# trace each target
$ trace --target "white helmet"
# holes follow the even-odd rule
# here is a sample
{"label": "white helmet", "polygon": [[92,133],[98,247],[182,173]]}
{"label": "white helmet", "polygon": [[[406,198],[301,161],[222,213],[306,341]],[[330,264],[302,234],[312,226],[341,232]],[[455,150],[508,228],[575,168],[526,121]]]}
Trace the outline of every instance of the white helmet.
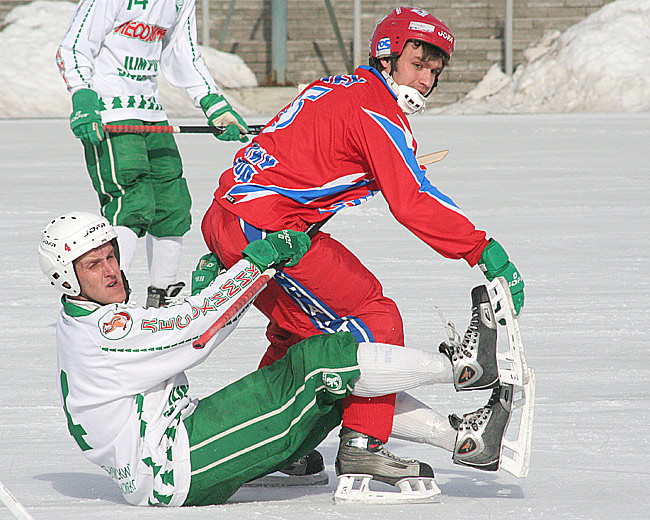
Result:
{"label": "white helmet", "polygon": [[80,285],[72,262],[89,251],[113,240],[116,256],[119,262],[119,253],[117,247],[117,234],[106,218],[90,213],[74,211],[60,216],[52,220],[44,229],[38,251],[41,269],[53,285],[64,293],[71,296],[78,296],[81,291]]}

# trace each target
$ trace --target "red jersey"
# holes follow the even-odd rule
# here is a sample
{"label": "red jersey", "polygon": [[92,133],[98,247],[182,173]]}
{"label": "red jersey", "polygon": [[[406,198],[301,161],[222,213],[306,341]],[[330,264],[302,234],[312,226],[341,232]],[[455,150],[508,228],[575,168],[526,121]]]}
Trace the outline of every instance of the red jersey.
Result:
{"label": "red jersey", "polygon": [[397,103],[395,95],[381,75],[372,67],[360,67],[351,75],[332,76],[312,83],[289,105],[277,114],[251,143],[236,154],[232,168],[222,174],[215,198],[223,207],[257,228],[270,230],[289,229],[304,230],[312,223],[318,222],[343,208],[361,204],[379,192],[385,197],[391,212],[397,220],[443,256],[454,259],[463,258],[472,266],[476,264],[487,242],[485,232],[477,230],[457,205],[428,181],[416,158],[417,146],[407,119]]}

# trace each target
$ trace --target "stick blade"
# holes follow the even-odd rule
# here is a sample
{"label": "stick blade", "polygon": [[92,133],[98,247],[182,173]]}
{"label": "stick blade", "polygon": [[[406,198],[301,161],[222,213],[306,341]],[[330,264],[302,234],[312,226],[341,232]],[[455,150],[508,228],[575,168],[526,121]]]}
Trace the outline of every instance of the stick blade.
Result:
{"label": "stick blade", "polygon": [[431,153],[423,155],[417,158],[419,166],[423,166],[441,161],[446,157],[450,150],[442,150],[440,151]]}

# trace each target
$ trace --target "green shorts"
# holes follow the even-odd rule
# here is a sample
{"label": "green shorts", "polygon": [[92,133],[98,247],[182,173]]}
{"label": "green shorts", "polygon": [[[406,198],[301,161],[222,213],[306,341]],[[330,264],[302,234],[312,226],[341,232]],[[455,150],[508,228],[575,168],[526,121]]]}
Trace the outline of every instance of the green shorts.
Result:
{"label": "green shorts", "polygon": [[193,414],[184,420],[189,437],[192,472],[190,490],[184,505],[203,505],[223,503],[245,483],[282,468],[314,449],[340,423],[342,415],[341,399],[349,395],[360,372],[357,359],[357,343],[350,332],[313,336],[291,347],[285,357],[248,375],[200,401]]}
{"label": "green shorts", "polygon": [[[83,142],[86,164],[93,186],[99,197],[102,213],[112,224],[129,227],[140,237],[147,232],[157,237],[172,236],[183,236],[191,228],[191,200],[186,181],[183,177],[182,161],[173,134],[157,133],[143,134],[111,134],[97,146]],[[110,123],[129,125],[167,125],[167,122],[151,123],[138,120],[125,120]]]}

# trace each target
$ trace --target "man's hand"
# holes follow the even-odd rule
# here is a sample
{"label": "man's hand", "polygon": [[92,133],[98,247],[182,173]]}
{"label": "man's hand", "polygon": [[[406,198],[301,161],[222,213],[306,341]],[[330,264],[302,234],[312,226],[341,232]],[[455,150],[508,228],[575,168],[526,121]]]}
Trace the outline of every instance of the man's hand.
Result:
{"label": "man's hand", "polygon": [[90,89],[82,89],[75,92],[72,97],[73,110],[70,119],[70,125],[73,133],[76,137],[93,145],[98,145],[104,138],[104,133],[102,129],[102,121],[98,97],[96,92]]}
{"label": "man's hand", "polygon": [[483,251],[479,261],[479,265],[485,276],[490,281],[499,276],[504,277],[508,284],[512,297],[516,314],[519,315],[521,309],[524,305],[524,282],[519,272],[512,262],[510,262],[507,254],[501,245],[495,239],[491,239]]}
{"label": "man's hand", "polygon": [[241,142],[247,142],[249,138],[245,135],[250,131],[248,127],[241,116],[235,111],[224,97],[220,95],[209,94],[200,99],[200,104],[208,120],[209,125],[217,127],[226,127],[226,129],[221,135],[216,135],[217,139],[224,141],[231,141],[238,140]]}
{"label": "man's hand", "polygon": [[205,288],[225,269],[215,253],[207,253],[200,258],[196,268],[192,273],[191,286],[191,293],[193,296]]}
{"label": "man's hand", "polygon": [[283,231],[268,233],[265,239],[253,241],[242,252],[243,256],[247,258],[262,272],[268,268],[285,261],[288,268],[295,265],[308,250],[311,244],[311,240],[306,233],[290,230],[283,230]]}

